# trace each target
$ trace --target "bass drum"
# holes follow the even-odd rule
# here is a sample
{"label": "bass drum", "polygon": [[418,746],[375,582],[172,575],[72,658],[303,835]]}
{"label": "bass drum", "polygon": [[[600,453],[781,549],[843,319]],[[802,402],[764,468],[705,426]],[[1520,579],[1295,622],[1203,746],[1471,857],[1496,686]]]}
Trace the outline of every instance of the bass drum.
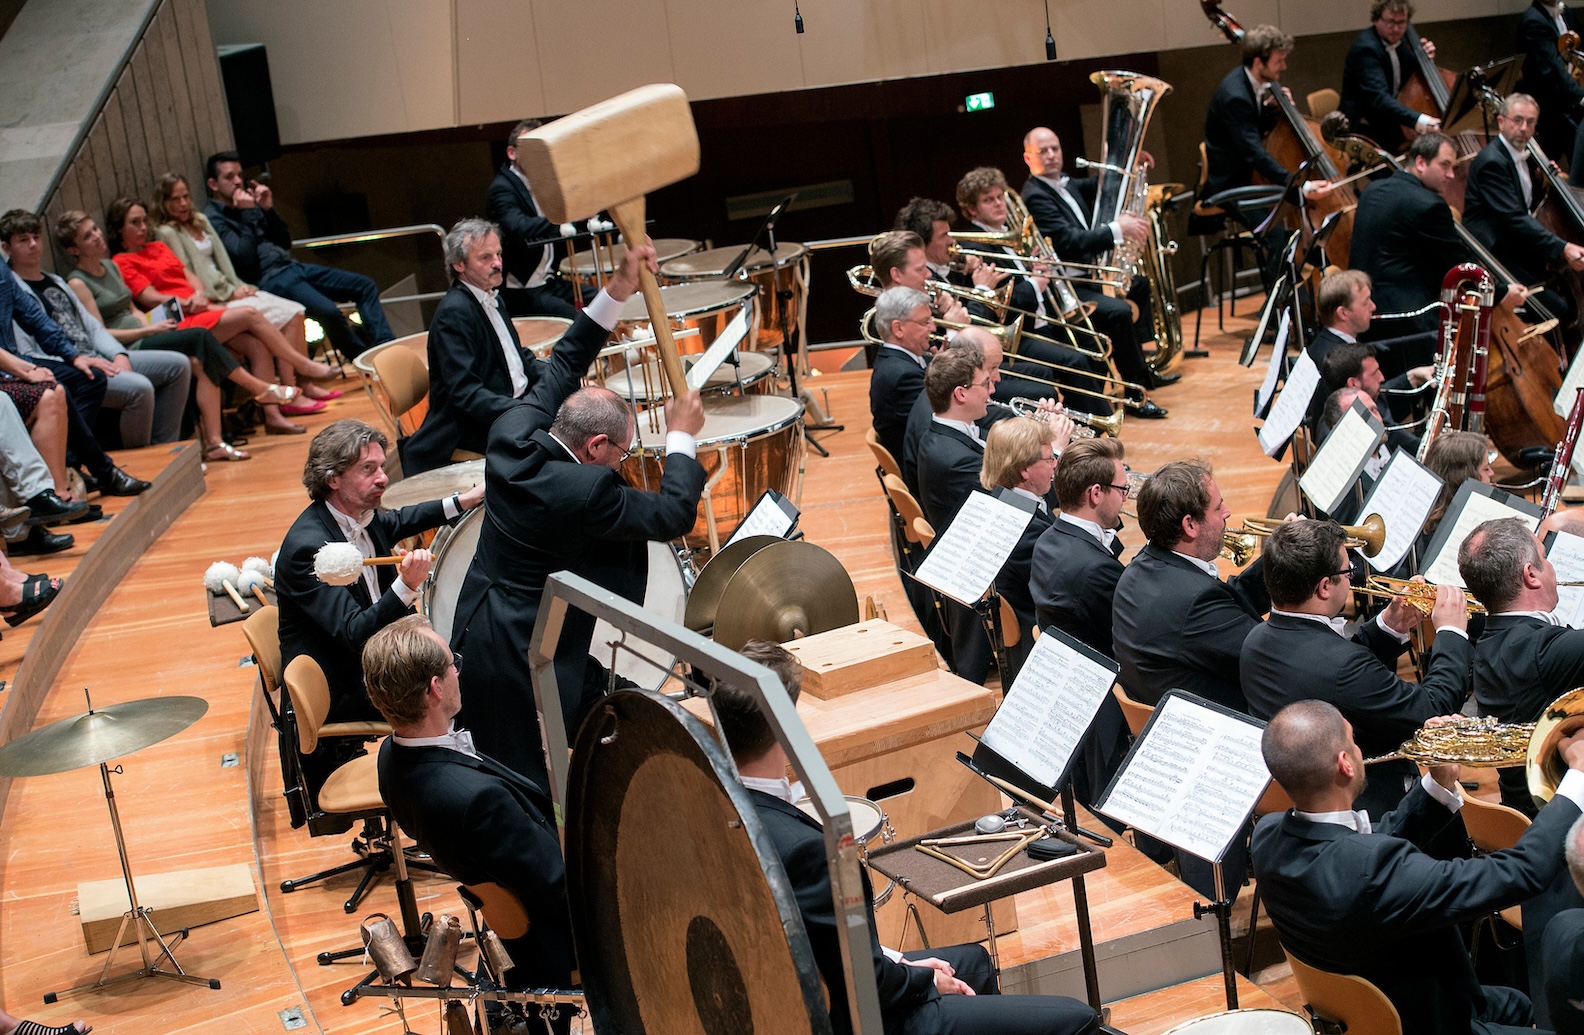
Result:
{"label": "bass drum", "polygon": [[1165,1035],[1312,1035],[1313,1029],[1306,1018],[1287,1011],[1261,1008],[1223,1012],[1196,1019],[1170,1029]]}
{"label": "bass drum", "polygon": [[[463,583],[477,548],[486,506],[471,511],[437,543],[435,560],[422,597],[422,608],[435,630],[449,641],[453,639],[453,621]],[[648,578],[643,607],[666,620],[681,625],[686,607],[686,588],[678,556],[667,542],[648,543]],[[664,681],[676,658],[642,641],[628,641],[632,650],[617,650],[614,671],[642,686],[658,688]],[[597,622],[590,650],[603,665],[611,663],[609,644],[622,638],[620,633],[605,622]]]}
{"label": "bass drum", "polygon": [[565,804],[566,891],[587,1003],[595,1031],[632,1034],[775,1032],[787,1035],[827,1035],[831,1030],[818,968],[802,924],[795,894],[749,794],[736,779],[728,757],[703,723],[668,698],[625,690],[600,699],[581,726],[574,743]]}

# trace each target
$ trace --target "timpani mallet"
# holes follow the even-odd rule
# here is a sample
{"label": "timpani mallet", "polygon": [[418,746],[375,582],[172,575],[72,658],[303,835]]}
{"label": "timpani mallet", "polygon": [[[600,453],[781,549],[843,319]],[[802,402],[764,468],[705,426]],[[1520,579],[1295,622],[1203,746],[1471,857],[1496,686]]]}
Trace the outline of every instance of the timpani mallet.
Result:
{"label": "timpani mallet", "polygon": [[229,595],[241,613],[248,613],[250,609],[249,604],[240,595],[235,584],[240,575],[239,569],[234,565],[224,561],[216,561],[207,568],[204,575],[204,584],[211,593],[219,594],[223,592]]}
{"label": "timpani mallet", "polygon": [[[519,138],[516,145],[540,210],[554,224],[589,218],[605,208],[620,229],[628,249],[645,243],[645,194],[696,174],[700,163],[699,143],[687,97],[675,84],[650,84],[619,95],[559,119]],[[664,368],[674,396],[689,391],[657,282],[647,266],[639,267],[640,284]]]}
{"label": "timpani mallet", "polygon": [[238,590],[245,594],[250,593],[257,598],[261,606],[266,607],[270,606],[269,601],[264,592],[265,579],[261,572],[255,569],[243,569],[240,574],[236,583]]}

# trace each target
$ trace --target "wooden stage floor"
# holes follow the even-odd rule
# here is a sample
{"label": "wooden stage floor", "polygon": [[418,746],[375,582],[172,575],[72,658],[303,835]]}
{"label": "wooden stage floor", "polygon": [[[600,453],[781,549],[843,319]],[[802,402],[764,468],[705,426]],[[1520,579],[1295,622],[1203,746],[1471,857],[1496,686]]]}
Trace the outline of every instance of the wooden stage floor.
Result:
{"label": "wooden stage floor", "polygon": [[[208,466],[205,493],[143,554],[83,634],[45,700],[37,725],[82,712],[85,686],[98,706],[160,695],[194,694],[210,701],[209,713],[184,733],[120,760],[115,790],[135,876],[237,863],[248,864],[263,895],[257,912],[195,929],[177,954],[189,972],[222,980],[220,991],[168,982],[144,982],[41,1007],[40,995],[96,978],[105,956],[88,956],[75,912],[78,882],[118,877],[117,858],[98,775],[91,769],[16,781],[0,824],[0,945],[0,1003],[13,1013],[54,1025],[82,1016],[104,1034],[225,1030],[240,1035],[283,1031],[282,1011],[299,1008],[310,1031],[397,1033],[401,1024],[369,1000],[342,1008],[338,993],[364,974],[361,965],[315,966],[316,952],[356,944],[358,921],[370,912],[397,912],[388,881],[377,888],[354,916],[340,910],[352,884],[346,878],[281,896],[278,882],[346,859],[348,836],[313,839],[288,827],[281,804],[279,765],[264,764],[250,795],[245,751],[256,678],[239,625],[209,628],[200,576],[211,561],[271,553],[306,500],[299,478],[308,438],[258,437],[251,441],[252,462]],[[1236,518],[1264,513],[1283,468],[1260,453],[1246,414],[1261,371],[1238,368],[1233,334],[1247,333],[1248,320],[1238,319],[1209,341],[1211,357],[1183,361],[1183,381],[1154,395],[1172,413],[1168,421],[1127,421],[1122,434],[1132,468],[1147,471],[1170,459],[1196,455],[1210,459]],[[816,433],[833,456],[809,455],[802,505],[806,536],[835,553],[852,574],[859,595],[883,601],[893,622],[912,623],[886,544],[886,509],[864,441],[868,373],[831,372],[809,382],[828,393],[829,411],[847,430]],[[1186,1019],[1221,1009],[1218,979],[1115,1004],[1115,1021],[1131,1033],[1158,1033]],[[1154,926],[1179,920],[1191,895],[1162,871],[1139,870],[1133,879],[1158,890],[1165,903],[1133,912],[1133,925]],[[339,416],[375,417],[360,388],[353,387],[322,414],[302,419],[312,433]],[[47,559],[24,558],[23,570],[67,574],[97,532],[95,526],[77,526],[78,548]],[[11,680],[36,622],[7,632],[0,644],[0,679]],[[435,879],[418,881],[419,908],[455,911],[454,884]],[[119,454],[126,469],[149,478],[171,460],[168,447]],[[1020,938],[1031,957],[1061,949],[1055,932],[1045,944],[1032,909]],[[1279,972],[1266,987],[1291,1009],[1298,1003]],[[434,1012],[414,1009],[417,1030],[435,1029]],[[1275,1004],[1247,983],[1244,1005]],[[1122,533],[1132,549],[1140,545],[1136,530]]]}

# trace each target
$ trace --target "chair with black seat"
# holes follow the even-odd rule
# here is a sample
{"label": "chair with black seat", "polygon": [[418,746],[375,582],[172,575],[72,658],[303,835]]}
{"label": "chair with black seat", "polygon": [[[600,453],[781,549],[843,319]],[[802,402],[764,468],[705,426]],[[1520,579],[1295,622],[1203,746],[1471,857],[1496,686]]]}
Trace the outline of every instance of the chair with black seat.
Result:
{"label": "chair with black seat", "polygon": [[376,721],[326,723],[330,702],[329,686],[320,665],[310,657],[302,654],[285,667],[284,679],[287,695],[280,712],[283,745],[295,755],[297,764],[293,767],[296,790],[304,806],[310,836],[343,834],[351,821],[363,821],[363,833],[351,844],[359,858],[303,878],[283,880],[279,888],[286,894],[333,876],[361,870],[363,874],[354,892],[344,904],[344,911],[352,914],[375,880],[394,864],[392,826],[388,811],[378,793],[377,754],[359,754],[335,768],[317,789],[310,786],[301,762],[326,740],[338,737],[363,741],[391,734],[390,726]]}
{"label": "chair with black seat", "polygon": [[[1459,812],[1476,854],[1488,854],[1513,847],[1530,825],[1529,817],[1510,807],[1465,795]],[[1515,932],[1522,932],[1522,911],[1520,905],[1515,904],[1482,917],[1475,924],[1472,953],[1474,962],[1478,962],[1479,930],[1488,923],[1493,941],[1500,950],[1507,951],[1520,944],[1504,944],[1499,933],[1498,918]]]}
{"label": "chair with black seat", "polygon": [[[1199,348],[1203,310],[1210,293],[1210,269],[1216,257],[1222,255],[1225,271],[1223,279],[1229,287],[1232,299],[1231,310],[1235,317],[1236,275],[1240,272],[1245,251],[1252,253],[1263,282],[1270,257],[1259,234],[1243,226],[1228,225],[1229,209],[1246,211],[1268,207],[1273,209],[1284,193],[1284,185],[1255,185],[1228,189],[1206,198],[1204,191],[1209,176],[1206,144],[1200,141],[1200,175],[1195,190],[1195,199],[1188,223],[1188,231],[1199,236],[1202,254],[1200,279],[1202,303],[1196,315],[1194,347],[1190,354],[1206,354]],[[1218,329],[1225,330],[1224,289],[1216,289],[1215,296],[1218,313]]]}

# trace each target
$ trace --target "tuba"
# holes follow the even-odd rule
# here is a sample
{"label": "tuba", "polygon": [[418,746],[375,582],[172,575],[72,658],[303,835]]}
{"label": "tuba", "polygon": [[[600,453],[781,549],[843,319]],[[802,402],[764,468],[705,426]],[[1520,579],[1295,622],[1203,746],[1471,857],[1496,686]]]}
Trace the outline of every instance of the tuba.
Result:
{"label": "tuba", "polygon": [[1183,345],[1180,313],[1177,307],[1175,279],[1170,261],[1177,247],[1164,223],[1164,205],[1172,191],[1163,187],[1150,188],[1145,169],[1139,164],[1139,153],[1155,106],[1173,90],[1170,83],[1129,71],[1097,71],[1089,77],[1101,92],[1104,135],[1099,163],[1078,162],[1096,170],[1096,200],[1091,226],[1109,224],[1125,212],[1143,219],[1150,229],[1146,245],[1127,240],[1114,250],[1099,257],[1098,263],[1126,272],[1107,274],[1110,292],[1125,299],[1132,274],[1144,275],[1151,284],[1151,317],[1158,345],[1148,364],[1157,373],[1166,372],[1180,361]]}

